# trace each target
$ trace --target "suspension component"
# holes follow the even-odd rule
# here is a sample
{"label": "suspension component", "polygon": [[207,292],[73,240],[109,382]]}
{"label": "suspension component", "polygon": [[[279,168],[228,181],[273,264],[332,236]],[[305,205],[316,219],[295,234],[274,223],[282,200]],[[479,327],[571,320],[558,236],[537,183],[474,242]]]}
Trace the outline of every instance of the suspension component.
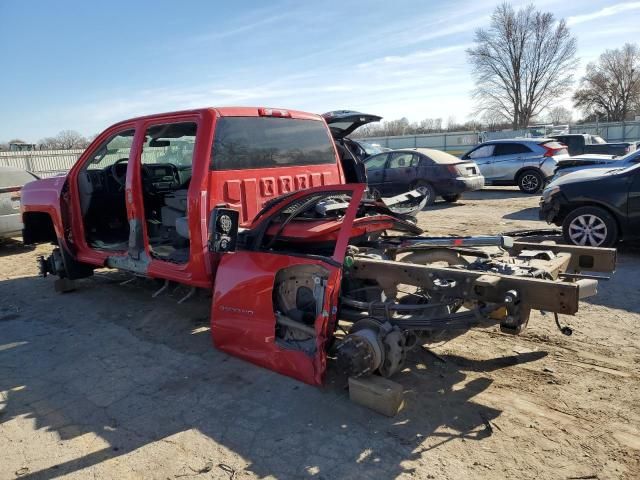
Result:
{"label": "suspension component", "polygon": [[338,365],[341,371],[350,376],[355,377],[368,376],[376,372],[385,377],[389,377],[401,369],[406,358],[407,340],[405,333],[399,328],[387,322],[383,323],[373,318],[366,318],[355,323],[347,335],[337,347],[338,355]]}

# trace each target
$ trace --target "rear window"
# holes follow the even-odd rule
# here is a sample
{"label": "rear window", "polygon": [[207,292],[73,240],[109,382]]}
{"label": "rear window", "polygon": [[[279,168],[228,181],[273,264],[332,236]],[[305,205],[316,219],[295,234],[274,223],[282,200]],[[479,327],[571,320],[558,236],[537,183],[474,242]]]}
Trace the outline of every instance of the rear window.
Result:
{"label": "rear window", "polygon": [[320,121],[267,117],[221,117],[217,122],[213,147],[211,169],[216,170],[228,170],[301,166],[337,163],[333,142],[327,130],[325,123]]}

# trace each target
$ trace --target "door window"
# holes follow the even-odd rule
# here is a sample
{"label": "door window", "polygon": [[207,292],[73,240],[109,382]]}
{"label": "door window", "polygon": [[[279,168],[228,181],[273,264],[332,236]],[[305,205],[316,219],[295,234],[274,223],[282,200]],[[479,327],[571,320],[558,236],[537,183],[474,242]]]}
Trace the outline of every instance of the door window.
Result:
{"label": "door window", "polygon": [[398,168],[405,168],[410,166],[412,162],[414,156],[412,153],[400,152],[395,152],[390,154],[390,159],[387,168],[391,169]]}
{"label": "door window", "polygon": [[495,145],[491,144],[492,145],[485,145],[480,147],[473,151],[468,154],[468,158],[473,159],[488,157],[491,157],[493,154]]}
{"label": "door window", "polygon": [[388,155],[387,153],[373,156],[366,160],[364,163],[366,170],[371,170],[384,168]]}
{"label": "door window", "polygon": [[524,145],[517,143],[500,143],[496,145],[494,156],[498,156],[511,155],[527,153],[531,153],[530,149]]}

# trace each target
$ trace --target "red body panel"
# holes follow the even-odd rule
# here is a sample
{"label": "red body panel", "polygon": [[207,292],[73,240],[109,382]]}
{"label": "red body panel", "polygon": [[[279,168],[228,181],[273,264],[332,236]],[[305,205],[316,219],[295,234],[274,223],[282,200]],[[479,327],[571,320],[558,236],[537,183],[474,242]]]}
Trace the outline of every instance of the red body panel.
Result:
{"label": "red body panel", "polygon": [[337,305],[341,273],[340,269],[323,264],[317,260],[259,252],[235,252],[224,256],[220,262],[211,312],[211,330],[214,344],[217,348],[261,366],[308,383],[318,385],[322,384],[326,363],[325,345],[329,335],[330,318],[323,317],[316,320],[315,327],[317,338],[317,354],[312,357],[302,352],[283,348],[276,344],[275,331],[276,323],[273,304],[273,292],[275,275],[282,269],[296,265],[321,265],[330,270],[328,283],[329,287],[325,295],[324,311],[331,312],[333,306]]}
{"label": "red body panel", "polygon": [[[339,228],[333,256],[325,260],[315,258],[259,251],[241,251],[223,254],[217,270],[211,313],[211,331],[215,347],[259,365],[316,386],[322,383],[326,367],[326,342],[332,337],[335,326],[339,292],[342,276],[342,263],[358,207],[364,191],[364,185],[345,185],[310,190],[293,195],[263,216],[261,221],[266,222],[284,208],[306,196],[323,190],[340,191],[352,194],[351,201]],[[315,265],[327,271],[328,275],[323,312],[315,321],[316,341],[316,351],[313,357],[301,351],[283,348],[277,344],[275,336],[276,320],[274,310],[273,293],[275,278],[279,271],[296,265]]]}
{"label": "red body panel", "polygon": [[[146,127],[156,124],[189,121],[197,122],[198,127],[193,159],[192,176],[188,193],[188,210],[190,238],[190,258],[186,264],[171,263],[156,259],[151,260],[144,273],[151,277],[162,278],[194,286],[208,288],[212,286],[217,260],[207,250],[209,212],[215,205],[226,203],[241,211],[241,225],[248,225],[265,202],[284,193],[320,185],[342,184],[344,179],[337,155],[335,165],[295,166],[252,170],[210,171],[212,145],[217,118],[227,116],[260,116],[259,107],[225,107],[192,110],[140,117],[115,124],[100,134],[83,153],[67,176],[37,181],[25,186],[22,207],[23,212],[37,211],[49,213],[53,221],[59,241],[73,243],[73,251],[78,261],[99,267],[104,266],[109,256],[128,256],[127,252],[102,251],[92,248],[86,243],[77,186],[77,176],[96,148],[118,131],[132,128],[136,129],[130,156],[125,189],[128,219],[139,219],[142,226],[146,253],[150,258],[141,188],[140,158]],[[289,118],[324,121],[321,116],[288,109]],[[60,193],[66,180],[69,187],[69,203],[61,207]],[[67,226],[63,225],[63,218],[70,218]]]}
{"label": "red body panel", "polygon": [[64,231],[63,218],[61,212],[61,199],[62,191],[66,181],[66,176],[58,176],[30,182],[24,185],[21,191],[21,210],[23,213],[30,212],[39,212],[48,213],[51,217],[57,238],[63,238]]}

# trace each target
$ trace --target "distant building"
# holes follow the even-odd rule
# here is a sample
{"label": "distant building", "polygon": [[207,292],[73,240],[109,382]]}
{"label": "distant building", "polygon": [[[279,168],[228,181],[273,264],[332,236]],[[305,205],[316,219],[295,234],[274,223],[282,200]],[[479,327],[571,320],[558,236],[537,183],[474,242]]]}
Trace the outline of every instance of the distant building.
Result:
{"label": "distant building", "polygon": [[23,142],[16,142],[12,143],[9,143],[9,151],[32,151],[36,150],[36,144],[31,144]]}

